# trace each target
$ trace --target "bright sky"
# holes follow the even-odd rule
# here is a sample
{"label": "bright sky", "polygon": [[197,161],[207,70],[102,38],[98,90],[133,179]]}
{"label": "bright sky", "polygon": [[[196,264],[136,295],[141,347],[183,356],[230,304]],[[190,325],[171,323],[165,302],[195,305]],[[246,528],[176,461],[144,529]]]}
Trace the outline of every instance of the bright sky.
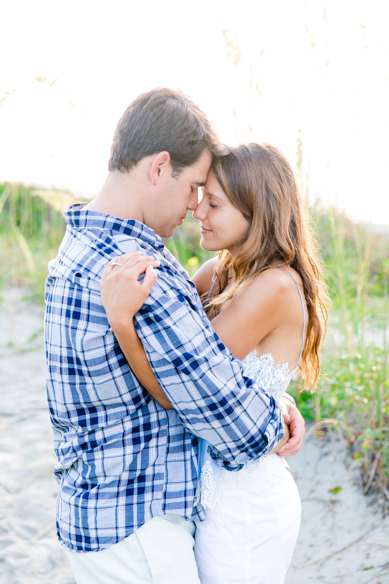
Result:
{"label": "bright sky", "polygon": [[389,224],[389,191],[386,178],[389,159],[389,5],[387,0],[199,0],[192,2],[181,0],[125,0],[3,0],[0,18],[0,180],[21,181],[47,187],[66,188],[74,193],[91,196],[98,191],[105,177],[110,144],[116,123],[128,104],[140,93],[158,86],[181,88],[208,114],[221,138],[231,144],[248,141],[268,141],[283,150],[295,169],[297,164],[297,141],[301,139],[303,156],[302,177],[309,186],[309,198],[320,197],[324,203],[333,201],[355,219]]}

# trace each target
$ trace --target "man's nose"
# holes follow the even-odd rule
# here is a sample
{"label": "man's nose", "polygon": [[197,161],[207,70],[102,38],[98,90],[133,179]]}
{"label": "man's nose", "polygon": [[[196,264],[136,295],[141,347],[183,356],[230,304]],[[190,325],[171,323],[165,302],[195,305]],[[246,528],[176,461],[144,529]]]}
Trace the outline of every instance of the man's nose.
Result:
{"label": "man's nose", "polygon": [[196,189],[191,195],[188,202],[188,210],[194,211],[197,207],[198,205],[198,189]]}

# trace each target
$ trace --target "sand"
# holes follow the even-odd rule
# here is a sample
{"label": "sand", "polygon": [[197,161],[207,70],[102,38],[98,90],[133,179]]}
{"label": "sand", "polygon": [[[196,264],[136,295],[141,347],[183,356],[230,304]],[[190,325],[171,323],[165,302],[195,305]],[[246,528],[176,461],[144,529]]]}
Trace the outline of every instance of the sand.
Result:
{"label": "sand", "polygon": [[[22,300],[23,290],[9,289],[2,293],[3,301],[0,305],[0,380],[1,396],[0,419],[0,578],[1,584],[74,584],[74,579],[62,548],[57,541],[55,531],[55,507],[57,484],[52,473],[55,459],[45,393],[45,366],[43,344],[43,308]],[[335,435],[317,438],[311,432],[297,457],[288,459],[302,497],[303,513],[301,531],[286,584],[318,583],[323,584],[362,584],[389,583],[389,517],[384,518],[377,497],[363,497],[358,469],[350,470],[352,463],[345,443]],[[328,490],[336,487],[343,487],[337,495]]]}

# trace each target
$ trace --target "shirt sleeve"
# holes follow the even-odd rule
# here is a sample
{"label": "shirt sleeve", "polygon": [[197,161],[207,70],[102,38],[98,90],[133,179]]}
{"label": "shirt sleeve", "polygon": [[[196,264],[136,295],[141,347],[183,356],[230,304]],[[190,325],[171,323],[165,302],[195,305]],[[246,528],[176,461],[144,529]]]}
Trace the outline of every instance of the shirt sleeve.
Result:
{"label": "shirt sleeve", "polygon": [[152,368],[159,383],[165,392],[185,427],[192,433],[206,440],[218,451],[226,466],[238,465],[259,457],[270,451],[283,436],[283,425],[281,411],[273,398],[255,384],[252,379],[244,375],[241,361],[234,358],[216,334],[204,312],[194,296],[176,287],[162,271],[153,287],[151,294],[134,320],[137,333],[142,342]]}

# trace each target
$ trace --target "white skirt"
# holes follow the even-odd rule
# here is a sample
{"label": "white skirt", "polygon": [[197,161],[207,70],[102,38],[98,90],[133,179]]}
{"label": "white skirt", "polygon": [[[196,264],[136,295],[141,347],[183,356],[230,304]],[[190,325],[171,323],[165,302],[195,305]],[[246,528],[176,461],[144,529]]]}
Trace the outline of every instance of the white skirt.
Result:
{"label": "white skirt", "polygon": [[[259,468],[253,473],[245,473],[253,477],[247,481],[243,473],[237,481],[234,477],[226,481],[221,481],[222,485],[214,507],[205,509],[205,520],[196,522],[195,552],[201,584],[283,584],[287,570],[290,564],[298,535],[301,515],[301,505],[297,487],[285,462],[274,454],[266,457],[260,461]],[[231,473],[222,469],[221,473],[231,475],[240,475],[241,471]],[[259,480],[256,485],[252,484],[255,475]],[[259,463],[249,463],[254,466]]]}

